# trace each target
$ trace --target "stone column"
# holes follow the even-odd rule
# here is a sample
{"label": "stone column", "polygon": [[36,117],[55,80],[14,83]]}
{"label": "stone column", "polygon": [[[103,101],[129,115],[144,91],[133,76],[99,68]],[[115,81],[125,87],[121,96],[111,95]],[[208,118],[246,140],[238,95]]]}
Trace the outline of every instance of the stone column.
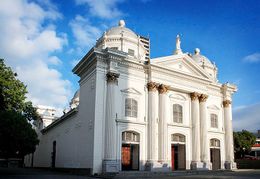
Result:
{"label": "stone column", "polygon": [[224,111],[225,135],[225,143],[226,155],[225,168],[228,169],[236,169],[236,164],[234,161],[234,154],[233,137],[232,119],[232,113],[231,102],[230,100],[226,100],[224,101],[223,102]]}
{"label": "stone column", "polygon": [[159,96],[159,162],[166,164],[167,164],[170,162],[167,160],[168,156],[167,154],[168,150],[168,136],[167,138],[168,133],[167,120],[168,115],[167,104],[167,93],[169,88],[170,87],[162,84],[158,86]]}
{"label": "stone column", "polygon": [[154,82],[150,82],[147,84],[148,92],[148,148],[147,146],[148,152],[148,159],[146,167],[147,170],[153,170],[154,166],[158,160],[158,92],[157,88],[158,88],[157,84]]}
{"label": "stone column", "polygon": [[116,158],[116,150],[117,146],[116,139],[116,124],[115,117],[116,119],[115,102],[115,92],[118,82],[118,80],[119,74],[110,72],[108,72],[106,76],[107,78],[107,87],[106,104],[105,133],[105,149],[103,167],[103,171],[106,172],[118,172],[119,170],[119,163]]}
{"label": "stone column", "polygon": [[211,163],[209,159],[209,145],[208,134],[208,130],[207,125],[208,127],[207,119],[206,106],[206,101],[208,97],[206,94],[202,94],[199,96],[200,108],[200,127],[201,137],[200,135],[201,141],[201,161],[204,163],[203,168],[203,169],[208,170],[212,168],[211,165]]}
{"label": "stone column", "polygon": [[201,151],[200,146],[201,148],[200,141],[200,116],[199,105],[199,101],[198,99],[200,95],[199,93],[194,92],[190,94],[191,98],[191,111],[192,129],[192,157],[191,168],[192,170],[196,170],[202,168],[203,166],[200,159]]}

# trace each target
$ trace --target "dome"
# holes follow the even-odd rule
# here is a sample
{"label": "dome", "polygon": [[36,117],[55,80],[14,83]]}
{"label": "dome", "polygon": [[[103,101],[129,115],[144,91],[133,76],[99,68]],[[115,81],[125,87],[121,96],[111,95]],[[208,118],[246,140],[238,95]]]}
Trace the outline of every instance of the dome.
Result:
{"label": "dome", "polygon": [[138,37],[133,31],[128,28],[125,27],[125,22],[124,20],[120,20],[118,24],[118,26],[110,28],[105,34],[107,37],[110,36],[122,36],[122,33],[124,37],[128,37],[138,39]]}
{"label": "dome", "polygon": [[71,98],[70,107],[73,108],[77,107],[79,103],[80,92],[81,91],[77,90],[74,95],[72,99]]}
{"label": "dome", "polygon": [[206,57],[200,54],[200,49],[198,48],[195,49],[195,53],[196,54],[192,55],[192,57],[194,60],[196,62],[201,66],[204,68],[204,67],[208,67],[213,68],[215,67],[213,63]]}
{"label": "dome", "polygon": [[215,64],[211,62],[208,58],[200,54],[200,49],[196,48],[195,50],[195,54],[193,56],[192,54],[192,59],[206,71],[211,77],[212,78],[215,80],[217,80],[217,68]]}
{"label": "dome", "polygon": [[96,45],[94,46],[97,48],[106,49],[108,48],[113,51],[117,50],[120,51],[127,53],[127,58],[131,60],[134,60],[140,62],[146,61],[146,56],[148,52],[149,54],[149,50],[147,50],[148,42],[145,42],[148,40],[143,40],[143,37],[140,36],[128,28],[125,27],[125,21],[121,19],[118,23],[118,26],[113,27],[106,31],[104,33],[97,41]]}

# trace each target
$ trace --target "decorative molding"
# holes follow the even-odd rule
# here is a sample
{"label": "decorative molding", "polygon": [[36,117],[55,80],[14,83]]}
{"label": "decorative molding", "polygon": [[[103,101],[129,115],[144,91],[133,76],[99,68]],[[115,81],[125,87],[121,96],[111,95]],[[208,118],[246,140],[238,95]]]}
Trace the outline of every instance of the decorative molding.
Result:
{"label": "decorative molding", "polygon": [[215,105],[211,105],[207,107],[209,110],[219,110],[221,109],[217,106]]}
{"label": "decorative molding", "polygon": [[129,120],[117,119],[116,120],[117,123],[122,123],[133,124],[146,125],[147,125],[147,122],[142,122]]}
{"label": "decorative molding", "polygon": [[108,72],[106,75],[107,79],[107,83],[116,83],[117,85],[118,82],[118,78],[120,74],[114,73],[112,72]]}
{"label": "decorative molding", "polygon": [[148,91],[155,91],[159,88],[158,87],[157,83],[153,82],[148,82],[147,85]]}
{"label": "decorative molding", "polygon": [[122,93],[131,94],[141,95],[142,93],[137,90],[134,88],[128,88],[126,89],[122,89],[121,91]]}
{"label": "decorative molding", "polygon": [[206,102],[207,98],[208,100],[208,95],[204,94],[201,94],[199,97],[199,102]]}
{"label": "decorative molding", "polygon": [[170,87],[171,86],[163,85],[165,84],[160,84],[158,87],[159,94],[163,94],[167,93]]}
{"label": "decorative molding", "polygon": [[232,102],[229,100],[224,100],[223,103],[224,108],[229,107]]}
{"label": "decorative molding", "polygon": [[195,92],[191,93],[190,94],[191,100],[193,101],[198,100],[198,99],[200,95],[199,93]]}

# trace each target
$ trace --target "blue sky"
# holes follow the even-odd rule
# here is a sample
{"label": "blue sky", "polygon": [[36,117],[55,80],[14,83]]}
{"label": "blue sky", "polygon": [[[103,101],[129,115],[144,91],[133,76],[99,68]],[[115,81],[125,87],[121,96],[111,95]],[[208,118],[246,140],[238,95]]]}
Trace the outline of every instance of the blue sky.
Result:
{"label": "blue sky", "polygon": [[0,33],[0,57],[5,59],[7,64],[17,71],[20,79],[28,86],[29,93],[28,98],[38,105],[52,106],[61,110],[67,105],[73,94],[78,87],[78,79],[71,71],[73,67],[94,44],[97,38],[108,28],[117,25],[118,19],[125,19],[127,27],[142,35],[149,36],[151,40],[151,57],[171,55],[175,47],[175,36],[181,33],[182,51],[193,53],[195,47],[200,48],[201,53],[216,63],[219,73],[218,77],[220,82],[227,82],[234,83],[238,86],[238,90],[233,99],[233,114],[235,130],[246,129],[253,131],[260,129],[260,118],[258,114],[260,107],[260,84],[259,80],[260,62],[260,1],[249,0],[245,1],[239,0],[192,1],[184,0],[180,1],[138,0],[71,0],[64,1],[56,0],[36,1],[24,0],[0,0],[0,20],[1,24]]}

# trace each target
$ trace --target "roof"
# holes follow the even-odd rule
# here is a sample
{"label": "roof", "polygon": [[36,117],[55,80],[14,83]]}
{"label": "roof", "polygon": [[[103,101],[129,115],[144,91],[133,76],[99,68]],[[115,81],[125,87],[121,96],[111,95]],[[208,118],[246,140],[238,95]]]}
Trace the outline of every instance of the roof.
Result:
{"label": "roof", "polygon": [[106,37],[111,36],[121,36],[123,35],[124,37],[128,37],[132,38],[137,39],[138,37],[135,32],[134,32],[128,28],[125,27],[125,22],[122,20],[120,20],[118,26],[110,28],[104,35],[108,36]]}

